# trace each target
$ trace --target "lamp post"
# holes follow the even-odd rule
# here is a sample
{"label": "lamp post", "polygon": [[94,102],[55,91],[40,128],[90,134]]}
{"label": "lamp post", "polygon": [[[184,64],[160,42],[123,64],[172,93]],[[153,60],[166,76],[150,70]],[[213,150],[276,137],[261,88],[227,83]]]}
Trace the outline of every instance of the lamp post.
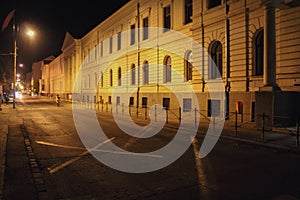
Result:
{"label": "lamp post", "polygon": [[[13,33],[14,37],[13,37],[14,42],[14,46],[13,61],[13,88],[12,88],[14,93],[13,96],[14,94],[13,108],[15,108],[15,100],[16,94],[15,96],[16,85],[16,81],[17,65],[17,46],[16,31],[17,31],[15,26],[15,22],[13,25]],[[29,31],[28,29],[27,34],[29,37],[33,37],[34,35],[34,31],[30,30]]]}
{"label": "lamp post", "polygon": [[13,103],[13,108],[15,108],[15,96],[16,80],[16,70],[17,66],[16,68],[17,64],[17,46],[16,35],[16,31],[15,22],[13,25],[14,45],[13,61],[13,67],[14,65],[13,72],[13,94],[14,98]]}

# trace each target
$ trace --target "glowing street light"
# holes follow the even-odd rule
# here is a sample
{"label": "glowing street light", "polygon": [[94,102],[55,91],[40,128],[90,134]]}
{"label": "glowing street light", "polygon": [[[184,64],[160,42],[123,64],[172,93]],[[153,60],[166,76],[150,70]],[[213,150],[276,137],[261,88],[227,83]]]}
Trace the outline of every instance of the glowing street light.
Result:
{"label": "glowing street light", "polygon": [[27,34],[29,37],[33,37],[35,33],[34,31],[30,30],[29,31],[28,29]]}
{"label": "glowing street light", "polygon": [[[13,85],[14,97],[13,108],[15,108],[15,93],[17,81],[17,76],[16,72],[17,66],[17,46],[16,31],[17,31],[16,28],[15,19],[14,22],[13,27],[14,43],[14,51],[13,55],[14,59],[13,58],[14,62],[14,76]],[[31,39],[34,35],[34,31],[30,30],[29,31],[28,29],[27,34]],[[23,67],[23,64],[18,65],[21,67]]]}

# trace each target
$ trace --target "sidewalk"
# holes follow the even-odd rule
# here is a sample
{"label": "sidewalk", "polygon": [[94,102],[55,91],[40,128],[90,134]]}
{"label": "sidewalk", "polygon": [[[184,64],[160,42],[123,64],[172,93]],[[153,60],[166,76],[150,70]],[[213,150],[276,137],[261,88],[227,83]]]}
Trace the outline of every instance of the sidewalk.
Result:
{"label": "sidewalk", "polygon": [[[263,131],[257,128],[255,122],[238,123],[236,130],[235,122],[231,120],[225,120],[224,125],[220,138],[225,139],[233,140],[261,146],[283,150],[291,152],[300,153],[300,146],[297,147],[297,133],[296,127],[283,128],[279,128],[273,127],[271,131]],[[207,131],[210,122],[208,118],[201,118],[199,123],[198,130],[198,136],[204,137]],[[179,126],[179,120],[177,116],[176,117],[169,115],[168,119],[168,123],[165,125],[169,128],[177,129]],[[146,124],[150,122],[149,116],[146,120],[142,111],[137,119],[135,112],[132,112],[132,118],[137,122],[142,124]],[[96,112],[101,115],[111,115],[111,109],[97,109],[96,105]],[[190,126],[195,126],[195,122],[193,118],[188,122]],[[82,109],[93,109],[91,105],[87,108],[83,104]],[[122,116],[123,115],[119,109],[118,115]]]}

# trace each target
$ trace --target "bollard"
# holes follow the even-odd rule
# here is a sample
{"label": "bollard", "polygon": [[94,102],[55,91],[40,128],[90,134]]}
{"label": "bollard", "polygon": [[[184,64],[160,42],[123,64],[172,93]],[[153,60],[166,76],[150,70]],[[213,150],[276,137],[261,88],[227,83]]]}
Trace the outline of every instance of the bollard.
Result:
{"label": "bollard", "polygon": [[262,118],[262,141],[264,144],[265,132],[265,116],[266,118],[265,113],[263,113]]}
{"label": "bollard", "polygon": [[155,123],[157,120],[157,112],[156,103],[155,105],[155,117],[154,115],[155,119]]}
{"label": "bollard", "polygon": [[197,126],[197,109],[195,107],[194,112],[194,124],[196,128]]}
{"label": "bollard", "polygon": [[300,122],[298,117],[297,122],[297,129],[296,142],[296,147],[299,147],[299,126]]}
{"label": "bollard", "polygon": [[181,116],[182,118],[181,113],[181,107],[179,107],[179,125],[181,121]]}
{"label": "bollard", "polygon": [[238,113],[239,112],[235,111],[235,135],[237,138],[238,134]]}
{"label": "bollard", "polygon": [[168,125],[168,108],[167,107],[165,108],[166,112],[166,122]]}
{"label": "bollard", "polygon": [[122,103],[122,117],[124,114],[124,103]]}

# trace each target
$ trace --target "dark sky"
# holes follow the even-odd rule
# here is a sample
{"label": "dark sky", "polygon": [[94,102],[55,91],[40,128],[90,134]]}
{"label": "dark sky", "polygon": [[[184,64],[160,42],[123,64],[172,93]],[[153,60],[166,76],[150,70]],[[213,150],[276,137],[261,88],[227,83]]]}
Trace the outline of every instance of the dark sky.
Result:
{"label": "dark sky", "polygon": [[[14,0],[0,0],[0,20],[1,28],[5,18],[14,7],[16,8],[16,19],[19,29],[17,38],[18,54],[18,63],[24,63],[26,66],[26,71],[30,71],[30,66],[33,61],[38,61],[51,55],[57,56],[62,52],[60,51],[64,38],[66,32],[70,32],[75,38],[80,38],[90,31],[105,19],[125,4],[130,0],[113,0],[109,1],[93,0],[76,1],[66,0],[15,0],[15,7],[13,1]],[[13,50],[12,21],[2,33],[0,28],[0,54],[11,53]],[[4,69],[8,68],[9,69],[12,62],[12,56],[2,56],[0,58],[0,73],[3,73]],[[25,34],[25,29],[30,26],[36,33],[35,37],[31,39]]]}

